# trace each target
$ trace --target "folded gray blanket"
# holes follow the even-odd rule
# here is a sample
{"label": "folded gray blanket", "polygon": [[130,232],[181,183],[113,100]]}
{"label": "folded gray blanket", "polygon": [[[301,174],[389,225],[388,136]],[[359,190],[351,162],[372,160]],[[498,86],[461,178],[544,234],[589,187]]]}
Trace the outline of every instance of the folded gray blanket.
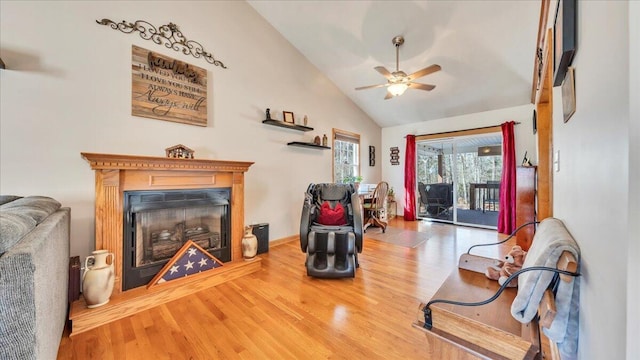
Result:
{"label": "folded gray blanket", "polygon": [[[550,329],[543,329],[544,333],[553,341],[557,343],[563,359],[572,359],[577,357],[578,333],[579,291],[579,278],[574,278],[569,282],[560,281],[555,297],[557,313]],[[570,251],[579,261],[580,255],[579,247],[560,220],[553,218],[547,218],[541,222],[536,232],[530,248],[524,261],[523,268],[534,266],[555,267],[563,251]],[[537,312],[538,306],[555,273],[550,271],[529,271],[519,275],[517,295],[512,304],[511,309],[512,316],[517,320],[523,323],[531,321]]]}

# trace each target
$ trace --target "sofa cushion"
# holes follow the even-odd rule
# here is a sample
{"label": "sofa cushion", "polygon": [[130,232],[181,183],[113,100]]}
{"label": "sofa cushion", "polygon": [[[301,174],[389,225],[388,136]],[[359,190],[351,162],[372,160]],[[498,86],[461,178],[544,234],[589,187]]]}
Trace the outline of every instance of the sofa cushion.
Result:
{"label": "sofa cushion", "polygon": [[5,252],[19,241],[25,235],[31,231],[37,224],[35,220],[28,215],[10,212],[0,211],[0,254]]}
{"label": "sofa cushion", "polygon": [[0,206],[0,212],[7,212],[26,215],[32,218],[38,224],[48,216],[59,209],[61,205],[59,202],[49,197],[39,196],[30,196],[28,197],[20,198]]}
{"label": "sofa cushion", "polygon": [[0,205],[13,201],[17,199],[21,198],[21,196],[9,195],[0,195]]}

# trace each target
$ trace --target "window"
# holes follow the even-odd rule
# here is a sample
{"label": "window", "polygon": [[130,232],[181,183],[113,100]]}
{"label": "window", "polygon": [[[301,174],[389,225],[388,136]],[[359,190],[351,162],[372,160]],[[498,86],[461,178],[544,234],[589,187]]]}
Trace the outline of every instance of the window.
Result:
{"label": "window", "polygon": [[360,135],[336,129],[333,129],[332,143],[333,155],[333,181],[337,183],[345,183],[354,182],[353,177],[361,175],[360,172],[359,152],[360,142]]}

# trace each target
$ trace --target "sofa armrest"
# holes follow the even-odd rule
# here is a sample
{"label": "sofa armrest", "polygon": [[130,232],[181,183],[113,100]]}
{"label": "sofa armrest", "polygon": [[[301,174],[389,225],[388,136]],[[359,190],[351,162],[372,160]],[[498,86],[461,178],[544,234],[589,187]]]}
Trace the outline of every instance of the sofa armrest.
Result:
{"label": "sofa armrest", "polygon": [[64,327],[67,319],[68,297],[68,275],[70,230],[70,208],[60,208],[45,219],[14,246],[0,257],[0,322],[0,358],[17,358],[55,359]]}

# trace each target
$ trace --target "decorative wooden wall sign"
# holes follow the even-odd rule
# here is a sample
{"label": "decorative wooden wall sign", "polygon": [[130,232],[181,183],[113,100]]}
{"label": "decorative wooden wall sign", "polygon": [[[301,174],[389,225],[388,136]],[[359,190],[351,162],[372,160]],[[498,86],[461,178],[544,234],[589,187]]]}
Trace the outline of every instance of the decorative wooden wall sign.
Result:
{"label": "decorative wooden wall sign", "polygon": [[398,147],[391,147],[390,150],[390,159],[391,165],[399,165],[399,151]]}
{"label": "decorative wooden wall sign", "polygon": [[132,45],[132,115],[169,121],[202,126],[207,126],[207,74],[206,70],[142,48]]}

